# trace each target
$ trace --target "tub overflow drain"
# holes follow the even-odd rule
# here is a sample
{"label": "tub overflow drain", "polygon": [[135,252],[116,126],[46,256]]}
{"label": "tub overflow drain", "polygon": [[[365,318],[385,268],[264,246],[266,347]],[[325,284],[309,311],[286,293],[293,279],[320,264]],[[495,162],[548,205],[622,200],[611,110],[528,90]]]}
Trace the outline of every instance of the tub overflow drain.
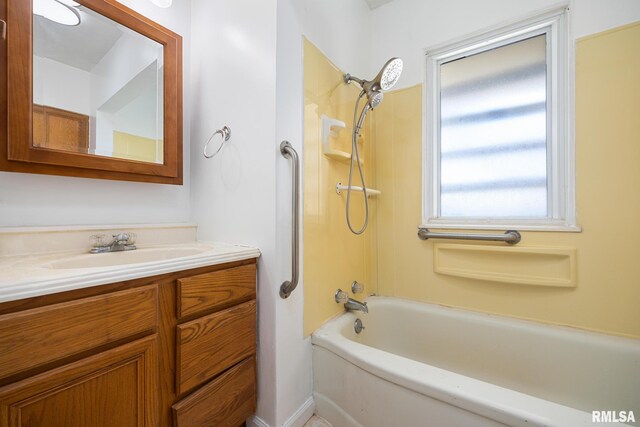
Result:
{"label": "tub overflow drain", "polygon": [[354,325],[354,329],[356,333],[356,334],[360,334],[365,328],[362,322],[358,317],[355,321]]}

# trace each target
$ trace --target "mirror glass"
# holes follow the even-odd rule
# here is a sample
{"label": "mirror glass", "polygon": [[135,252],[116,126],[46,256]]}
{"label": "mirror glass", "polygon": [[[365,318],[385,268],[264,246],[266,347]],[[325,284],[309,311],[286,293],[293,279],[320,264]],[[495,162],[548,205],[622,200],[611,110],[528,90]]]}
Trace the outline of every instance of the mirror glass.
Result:
{"label": "mirror glass", "polygon": [[163,142],[163,45],[123,26],[71,0],[33,0],[33,147],[160,164],[164,163]]}

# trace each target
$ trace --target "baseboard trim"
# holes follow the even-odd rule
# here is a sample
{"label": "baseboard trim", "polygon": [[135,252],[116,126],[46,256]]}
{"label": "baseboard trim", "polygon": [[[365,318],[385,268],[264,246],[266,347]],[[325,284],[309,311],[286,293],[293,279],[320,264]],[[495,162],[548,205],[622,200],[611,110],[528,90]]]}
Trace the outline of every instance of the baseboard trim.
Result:
{"label": "baseboard trim", "polygon": [[303,427],[306,422],[312,417],[315,411],[316,407],[315,402],[313,396],[309,396],[307,400],[301,405],[283,425],[282,427]]}
{"label": "baseboard trim", "polygon": [[270,427],[268,424],[258,417],[254,416],[248,420],[247,421],[247,426],[250,427]]}
{"label": "baseboard trim", "polygon": [[[313,396],[309,396],[303,403],[291,416],[287,421],[282,424],[282,427],[303,427],[306,422],[312,417],[316,409],[315,400],[314,402]],[[256,415],[254,416],[247,421],[247,427],[272,427]]]}

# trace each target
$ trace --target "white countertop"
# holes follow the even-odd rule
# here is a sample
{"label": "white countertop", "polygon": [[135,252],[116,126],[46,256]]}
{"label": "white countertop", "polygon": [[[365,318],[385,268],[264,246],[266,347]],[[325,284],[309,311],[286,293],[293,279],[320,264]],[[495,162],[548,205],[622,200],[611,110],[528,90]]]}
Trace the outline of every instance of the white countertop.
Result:
{"label": "white countertop", "polygon": [[[260,257],[260,251],[254,247],[217,243],[194,242],[168,245],[157,245],[139,246],[139,250],[159,248],[198,249],[198,253],[194,255],[156,261],[85,268],[51,268],[52,262],[79,257],[98,257],[109,254],[88,254],[84,251],[65,251],[35,255],[12,255],[0,257],[0,302],[10,301],[117,282],[202,267]],[[121,252],[122,256],[126,256],[126,252]]]}

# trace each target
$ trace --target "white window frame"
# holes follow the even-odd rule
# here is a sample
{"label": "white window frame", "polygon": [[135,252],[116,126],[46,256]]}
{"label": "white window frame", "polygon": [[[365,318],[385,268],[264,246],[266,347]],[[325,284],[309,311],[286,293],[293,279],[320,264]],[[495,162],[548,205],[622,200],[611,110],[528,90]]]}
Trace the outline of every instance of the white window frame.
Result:
{"label": "white window frame", "polygon": [[[574,75],[573,51],[569,43],[569,6],[564,6],[549,11],[538,13],[523,20],[478,33],[426,50],[426,83],[423,87],[424,110],[426,114],[423,130],[423,227],[457,229],[509,229],[551,231],[581,231],[576,222],[575,195],[575,154],[573,134],[574,122],[573,117],[574,79],[569,77]],[[440,91],[439,70],[441,64],[467,56],[547,33],[547,82],[547,174],[548,216],[544,218],[447,218],[439,216],[440,206]]]}

